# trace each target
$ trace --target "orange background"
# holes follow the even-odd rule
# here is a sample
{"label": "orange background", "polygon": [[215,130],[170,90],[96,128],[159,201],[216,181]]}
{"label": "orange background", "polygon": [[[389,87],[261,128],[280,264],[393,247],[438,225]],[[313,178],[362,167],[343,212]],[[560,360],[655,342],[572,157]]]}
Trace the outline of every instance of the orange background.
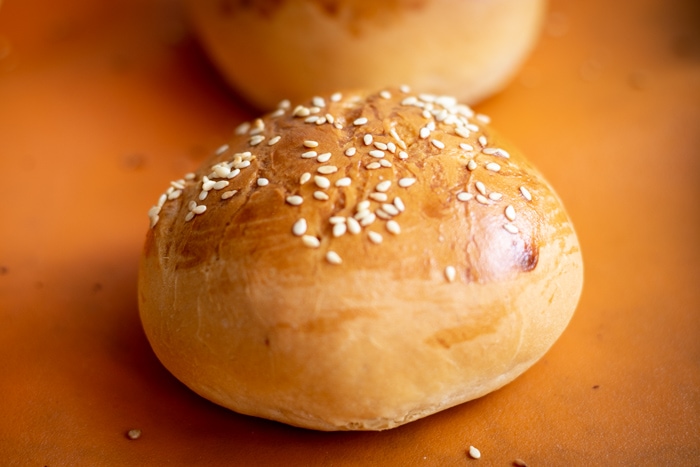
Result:
{"label": "orange background", "polygon": [[[255,115],[224,85],[190,35],[174,1],[6,0],[0,8],[0,461],[4,465],[202,465],[417,466],[510,465],[518,457],[533,465],[700,465],[700,31],[700,4],[690,0],[551,0],[549,18],[538,47],[507,90],[477,106],[534,161],[561,195],[579,232],[587,273],[582,301],[568,329],[543,360],[510,385],[483,398],[390,431],[375,433],[320,433],[241,416],[199,398],[174,379],[156,360],[141,330],[136,307],[136,266],[148,223],[146,213],[170,180],[180,177],[225,140],[236,124]],[[467,458],[469,444],[482,450],[480,461]],[[142,429],[141,439],[129,440],[125,434],[131,428]]]}

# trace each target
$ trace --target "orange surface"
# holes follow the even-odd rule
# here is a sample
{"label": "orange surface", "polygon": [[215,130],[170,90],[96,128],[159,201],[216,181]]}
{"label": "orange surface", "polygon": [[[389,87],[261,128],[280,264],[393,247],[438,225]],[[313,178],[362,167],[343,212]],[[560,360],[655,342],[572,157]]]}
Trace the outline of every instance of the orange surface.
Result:
{"label": "orange surface", "polygon": [[[509,386],[482,398],[394,430],[376,433],[317,433],[238,415],[199,398],[170,376],[155,358],[141,330],[136,307],[136,266],[147,227],[147,210],[169,182],[187,172],[221,143],[237,123],[253,115],[223,84],[187,32],[173,0],[123,0],[119,2],[7,0],[0,6],[0,403],[0,465],[199,465],[420,466],[510,465],[518,457],[533,465],[700,465],[700,103],[700,5],[684,0],[551,0],[549,23],[534,53],[510,88],[477,107],[529,155],[560,193],[577,227],[584,253],[587,280],[580,306],[568,329],[543,360]],[[483,458],[474,461],[465,454],[470,444],[480,448]],[[143,431],[139,440],[129,440],[125,433],[134,427]]]}

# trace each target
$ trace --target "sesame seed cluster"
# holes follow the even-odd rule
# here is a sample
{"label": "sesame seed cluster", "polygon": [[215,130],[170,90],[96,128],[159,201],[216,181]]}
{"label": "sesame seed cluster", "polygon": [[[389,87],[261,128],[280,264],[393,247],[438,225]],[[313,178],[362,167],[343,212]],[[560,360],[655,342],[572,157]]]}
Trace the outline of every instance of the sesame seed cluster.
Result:
{"label": "sesame seed cluster", "polygon": [[[417,176],[398,176],[396,168],[416,157],[416,151],[441,153],[447,149],[459,159],[465,170],[474,175],[481,171],[502,176],[510,164],[511,155],[504,149],[492,144],[482,128],[491,122],[487,116],[475,112],[452,97],[413,93],[408,87],[388,89],[366,98],[355,95],[332,94],[329,98],[314,97],[309,104],[292,107],[288,101],[283,101],[276,110],[265,117],[241,124],[235,131],[236,138],[245,138],[246,151],[234,151],[226,144],[215,152],[217,162],[201,175],[190,173],[172,182],[148,213],[151,228],[157,227],[164,205],[185,196],[184,222],[196,222],[197,216],[205,215],[209,206],[232,199],[243,190],[234,188],[236,177],[251,167],[264,146],[275,146],[289,136],[285,134],[274,134],[274,120],[288,119],[319,127],[329,124],[333,129],[352,133],[351,143],[341,151],[327,150],[319,140],[307,139],[297,143],[297,153],[288,156],[315,162],[313,169],[302,173],[297,182],[297,189],[284,196],[284,203],[292,209],[306,203],[327,203],[336,191],[351,187],[359,182],[339,168],[346,165],[342,158],[360,159],[359,170],[381,174],[367,195],[352,205],[352,212],[334,212],[328,218],[326,262],[333,265],[343,264],[343,257],[332,248],[332,239],[350,235],[377,245],[383,243],[385,238],[402,235],[401,215],[413,207],[404,202],[403,191],[408,191],[419,181]],[[503,193],[490,189],[485,182],[476,179],[453,193],[454,202],[471,204],[474,208],[499,206],[502,211],[501,225],[503,229],[514,236],[519,234],[518,215],[512,199],[518,196],[518,205],[533,202],[533,195],[524,184],[520,184],[515,193]],[[383,100],[398,99],[402,108],[411,109],[419,113],[424,122],[416,134],[405,134],[405,127],[394,125],[377,130],[365,115],[348,120],[345,110],[356,108],[371,97]],[[324,238],[312,229],[307,218],[300,216],[289,226],[289,235],[298,237],[301,248],[319,249]],[[254,180],[255,189],[267,189],[276,183],[255,173]],[[458,276],[455,265],[444,265],[445,281],[454,282]],[[305,185],[314,189],[301,191]],[[446,134],[453,136],[447,141]]]}

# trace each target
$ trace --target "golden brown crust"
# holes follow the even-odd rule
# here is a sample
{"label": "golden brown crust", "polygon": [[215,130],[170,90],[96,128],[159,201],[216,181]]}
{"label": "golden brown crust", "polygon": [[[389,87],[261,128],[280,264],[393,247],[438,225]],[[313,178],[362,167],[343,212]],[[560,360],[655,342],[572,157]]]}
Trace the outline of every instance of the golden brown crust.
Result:
{"label": "golden brown crust", "polygon": [[140,275],[140,309],[146,333],[161,361],[179,378],[203,396],[238,411],[317,429],[386,429],[484,394],[510,381],[542,356],[566,326],[580,295],[582,278],[580,253],[575,233],[556,195],[533,167],[469,108],[444,97],[417,95],[393,89],[380,93],[351,92],[280,111],[246,125],[196,173],[173,184],[150,213],[153,226],[148,235]]}
{"label": "golden brown crust", "polygon": [[341,88],[374,88],[405,83],[429,92],[454,95],[464,102],[474,103],[500,90],[512,77],[533,46],[538,36],[545,8],[545,0],[410,0],[376,1],[354,0],[333,1],[317,0],[295,0],[258,2],[209,0],[189,0],[187,4],[189,15],[204,48],[234,88],[260,109],[272,109],[283,97],[298,101],[309,98],[315,93],[329,93]]}

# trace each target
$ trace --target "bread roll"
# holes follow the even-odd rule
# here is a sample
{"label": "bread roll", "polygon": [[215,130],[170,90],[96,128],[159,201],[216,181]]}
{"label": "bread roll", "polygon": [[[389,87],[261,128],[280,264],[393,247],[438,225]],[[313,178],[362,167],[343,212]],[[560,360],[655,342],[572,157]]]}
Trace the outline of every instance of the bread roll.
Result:
{"label": "bread roll", "polygon": [[174,375],[199,394],[234,411],[319,430],[380,430],[395,427],[491,392],[514,379],[544,355],[568,324],[582,290],[582,262],[575,230],[554,191],[526,159],[487,124],[489,119],[448,97],[411,93],[405,88],[372,93],[350,92],[317,98],[295,107],[283,103],[278,110],[244,125],[195,172],[172,182],[149,213],[151,222],[140,267],[139,304],[144,330],[157,356]]}
{"label": "bread roll", "polygon": [[205,49],[232,86],[257,107],[267,110],[273,108],[283,97],[298,101],[319,93],[329,93],[342,88],[380,88],[388,85],[405,83],[426,92],[453,95],[470,105],[498,91],[508,83],[535,44],[540,31],[545,7],[545,0],[401,0],[385,1],[363,0],[290,0],[280,1],[188,0],[187,5],[191,21]]}

